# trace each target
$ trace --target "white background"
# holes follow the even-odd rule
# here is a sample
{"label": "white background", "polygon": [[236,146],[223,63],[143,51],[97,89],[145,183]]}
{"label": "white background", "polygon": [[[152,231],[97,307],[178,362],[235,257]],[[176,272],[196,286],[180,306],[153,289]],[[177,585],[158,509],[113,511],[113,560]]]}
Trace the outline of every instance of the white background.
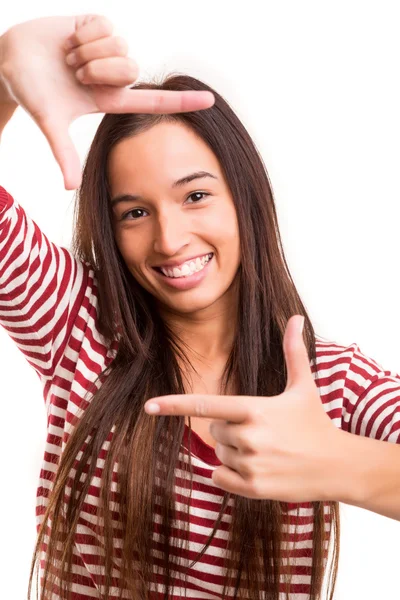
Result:
{"label": "white background", "polygon": [[[400,46],[398,3],[379,0],[371,2],[351,0],[289,2],[284,0],[235,2],[226,0],[124,2],[120,1],[37,1],[31,4],[9,2],[0,10],[1,34],[16,23],[42,16],[94,13],[106,15],[115,25],[115,34],[127,38],[131,55],[141,67],[139,79],[158,77],[177,70],[203,79],[225,97],[243,121],[261,151],[272,181],[285,251],[291,272],[318,334],[343,345],[357,342],[362,351],[389,369],[400,372],[399,259],[400,184],[399,180],[400,100],[399,84]],[[35,536],[35,500],[46,431],[44,403],[38,377],[2,329],[0,333],[1,469],[1,519],[0,596],[9,600],[25,598]],[[71,241],[73,192],[64,190],[62,177],[45,138],[31,119],[20,107],[4,131],[1,146],[0,183],[14,196],[52,241],[68,247]],[[399,598],[400,522],[342,504],[342,542],[336,600],[372,600]],[[83,161],[102,115],[90,115],[74,121],[70,131]]]}

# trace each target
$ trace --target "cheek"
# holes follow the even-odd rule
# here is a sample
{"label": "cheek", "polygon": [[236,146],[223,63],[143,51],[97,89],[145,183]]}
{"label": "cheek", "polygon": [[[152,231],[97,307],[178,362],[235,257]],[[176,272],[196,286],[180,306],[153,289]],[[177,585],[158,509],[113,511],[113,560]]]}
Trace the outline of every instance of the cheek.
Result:
{"label": "cheek", "polygon": [[216,221],[213,231],[213,236],[217,250],[219,250],[221,254],[221,259],[225,262],[237,264],[239,260],[240,250],[240,244],[239,231],[236,213],[234,210],[229,210],[220,215]]}
{"label": "cheek", "polygon": [[195,229],[199,229],[213,237],[213,239],[220,239],[221,243],[230,241],[232,242],[239,239],[239,232],[236,211],[234,205],[227,201],[217,202],[214,206],[198,217],[196,217],[194,223]]}
{"label": "cheek", "polygon": [[145,257],[145,253],[143,245],[137,238],[133,240],[133,236],[128,234],[120,234],[115,236],[116,243],[119,250],[125,262],[130,270],[134,269],[138,271],[138,265],[142,263]]}

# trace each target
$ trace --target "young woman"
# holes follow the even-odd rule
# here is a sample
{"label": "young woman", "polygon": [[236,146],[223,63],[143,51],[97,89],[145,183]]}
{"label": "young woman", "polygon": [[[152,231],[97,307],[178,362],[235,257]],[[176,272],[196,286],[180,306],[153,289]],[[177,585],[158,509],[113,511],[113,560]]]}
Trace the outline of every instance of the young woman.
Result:
{"label": "young woman", "polygon": [[[327,565],[329,540],[335,540],[330,576],[333,595],[339,548],[339,500],[400,519],[395,507],[398,487],[381,485],[379,494],[370,493],[377,471],[387,460],[382,477],[393,483],[400,438],[400,375],[384,370],[354,344],[346,347],[318,339],[289,273],[281,244],[274,201],[265,167],[249,135],[225,100],[206,84],[185,75],[168,77],[163,83],[126,86],[135,79],[135,67],[120,39],[113,38],[109,21],[99,16],[43,18],[15,26],[0,39],[0,129],[21,104],[44,132],[63,171],[67,189],[78,188],[72,253],[50,242],[10,193],[0,187],[0,322],[41,378],[48,415],[48,436],[37,495],[38,540],[32,564],[29,594],[35,565],[39,565],[41,598],[233,598],[306,600],[319,598]],[[80,181],[79,162],[66,129],[79,114],[106,112],[90,148]],[[70,34],[74,57],[67,63],[61,50]],[[161,411],[152,416],[144,404],[157,398]],[[360,466],[360,454],[372,465],[369,471]],[[355,478],[343,484],[343,468]],[[303,315],[304,333],[297,329]],[[83,65],[83,80],[76,74]]]}

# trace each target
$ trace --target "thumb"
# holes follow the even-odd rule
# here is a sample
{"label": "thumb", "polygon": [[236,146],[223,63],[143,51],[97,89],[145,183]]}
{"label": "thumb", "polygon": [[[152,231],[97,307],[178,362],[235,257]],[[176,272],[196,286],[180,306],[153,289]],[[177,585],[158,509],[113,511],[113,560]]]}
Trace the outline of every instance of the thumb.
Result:
{"label": "thumb", "polygon": [[69,134],[69,123],[59,115],[47,115],[37,120],[37,124],[48,141],[54,157],[60,167],[64,180],[64,186],[66,190],[70,190],[78,188],[81,183],[82,176],[80,158]]}
{"label": "thumb", "polygon": [[285,391],[289,388],[297,386],[302,384],[310,378],[311,373],[309,357],[303,337],[304,317],[297,315],[293,315],[288,321],[285,332],[283,342],[283,347],[287,371],[287,381]]}

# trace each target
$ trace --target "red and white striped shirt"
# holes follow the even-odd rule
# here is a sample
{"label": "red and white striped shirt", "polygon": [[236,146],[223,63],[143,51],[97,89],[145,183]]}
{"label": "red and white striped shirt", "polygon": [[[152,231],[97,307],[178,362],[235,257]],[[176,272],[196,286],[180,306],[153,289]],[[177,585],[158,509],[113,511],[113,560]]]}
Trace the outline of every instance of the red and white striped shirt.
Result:
{"label": "red and white striped shirt", "polygon": [[[76,260],[69,250],[51,243],[25,211],[4,188],[0,186],[0,322],[40,377],[47,413],[47,438],[37,492],[36,521],[39,529],[58,462],[71,432],[71,420],[81,406],[90,385],[115,356],[118,341],[108,346],[96,328],[97,292],[95,275],[90,265]],[[346,347],[333,343],[316,340],[317,360],[310,365],[314,376],[318,369],[320,397],[325,410],[337,427],[352,433],[400,444],[400,376],[394,372],[385,370],[372,359],[364,355],[356,344]],[[207,445],[196,433],[192,432],[191,452],[194,474],[192,503],[190,509],[190,553],[184,560],[185,567],[189,565],[207,541],[219,512],[224,491],[214,485],[211,478],[212,472],[220,463],[212,447]],[[223,556],[231,514],[231,500],[214,539],[201,559],[188,571],[186,596],[193,599],[221,599],[224,580]],[[101,587],[96,560],[98,544],[94,530],[94,515],[82,510],[75,540],[73,565],[74,579],[72,600],[85,600],[101,597]],[[287,515],[285,537],[291,542],[292,523],[297,522],[302,534],[291,551],[290,558],[294,573],[290,600],[305,600],[309,597],[311,576],[312,512],[310,503],[302,503],[298,520],[296,514],[297,505],[293,504]],[[182,463],[178,462],[176,473],[177,515],[185,514],[186,490],[179,486]],[[170,600],[178,599],[184,592],[178,571],[173,570],[174,591]],[[153,531],[153,562],[160,564],[159,533]],[[188,445],[188,426],[185,432],[178,461],[187,462]],[[161,600],[162,585],[152,584],[153,598]],[[88,494],[85,502],[97,508],[98,495]],[[181,521],[177,518],[174,531],[179,535]],[[118,581],[118,565],[114,565],[113,576]],[[111,597],[118,597],[118,588],[111,589]],[[160,523],[159,516],[154,514],[154,524]],[[228,588],[228,594],[233,595],[234,588]],[[103,459],[97,466],[102,471]],[[108,440],[103,447],[107,453]],[[93,486],[100,480],[94,477]],[[119,547],[119,540],[115,539],[114,544]],[[182,558],[173,557],[173,563]]]}

